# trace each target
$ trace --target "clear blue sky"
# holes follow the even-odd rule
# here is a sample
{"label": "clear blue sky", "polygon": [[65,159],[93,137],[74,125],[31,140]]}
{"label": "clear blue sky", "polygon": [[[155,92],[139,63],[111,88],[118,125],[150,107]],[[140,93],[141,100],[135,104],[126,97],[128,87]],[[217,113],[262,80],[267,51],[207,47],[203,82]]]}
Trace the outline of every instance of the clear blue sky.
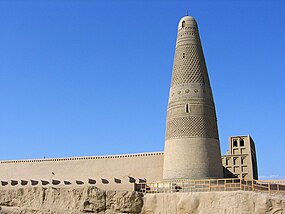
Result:
{"label": "clear blue sky", "polygon": [[155,151],[163,151],[168,93],[170,84],[178,21],[185,15],[186,8],[198,23],[216,105],[222,153],[226,152],[228,145],[228,137],[232,135],[251,135],[255,141],[258,155],[259,173],[262,177],[274,175],[278,178],[285,178],[284,166],[285,102],[285,2],[276,0],[228,1],[127,0],[101,1],[82,0],[78,1],[66,0],[32,1],[0,0],[0,148],[0,159],[14,159],[98,155]]}

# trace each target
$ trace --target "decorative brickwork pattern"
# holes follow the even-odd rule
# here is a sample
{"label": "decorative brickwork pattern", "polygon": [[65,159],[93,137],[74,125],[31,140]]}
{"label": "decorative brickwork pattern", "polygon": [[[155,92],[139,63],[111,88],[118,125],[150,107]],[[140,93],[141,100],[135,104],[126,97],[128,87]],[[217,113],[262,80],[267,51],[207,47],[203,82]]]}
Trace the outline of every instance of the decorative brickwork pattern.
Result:
{"label": "decorative brickwork pattern", "polygon": [[173,69],[172,82],[172,86],[181,84],[186,83],[204,83],[204,75],[206,68],[203,56],[199,55],[201,54],[201,48],[197,45],[182,45],[184,46],[177,47],[175,57]]}
{"label": "decorative brickwork pattern", "polygon": [[166,140],[172,139],[173,138],[194,137],[198,137],[213,138],[218,139],[218,133],[216,120],[214,118],[197,116],[193,116],[189,117],[180,117],[174,118],[168,121],[167,122]]}
{"label": "decorative brickwork pattern", "polygon": [[223,170],[221,162],[221,158],[215,110],[209,79],[200,39],[196,22],[194,18],[189,16],[184,16],[180,21],[178,27],[178,33],[176,43],[176,48],[172,73],[172,80],[168,103],[165,142],[165,150],[163,170],[163,179],[170,179],[185,178],[190,179],[213,178],[223,178]]}

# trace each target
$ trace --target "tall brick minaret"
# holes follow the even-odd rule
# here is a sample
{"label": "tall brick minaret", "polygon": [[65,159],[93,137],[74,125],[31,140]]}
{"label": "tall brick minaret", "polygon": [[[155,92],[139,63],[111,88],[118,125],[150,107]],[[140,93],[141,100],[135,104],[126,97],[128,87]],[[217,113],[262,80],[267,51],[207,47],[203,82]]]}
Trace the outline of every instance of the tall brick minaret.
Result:
{"label": "tall brick minaret", "polygon": [[185,16],[179,21],[174,61],[167,113],[167,122],[165,144],[163,179],[169,179],[188,178],[193,179],[216,178],[223,178],[223,173],[216,115],[214,102],[202,48],[197,24],[194,18],[190,16]]}

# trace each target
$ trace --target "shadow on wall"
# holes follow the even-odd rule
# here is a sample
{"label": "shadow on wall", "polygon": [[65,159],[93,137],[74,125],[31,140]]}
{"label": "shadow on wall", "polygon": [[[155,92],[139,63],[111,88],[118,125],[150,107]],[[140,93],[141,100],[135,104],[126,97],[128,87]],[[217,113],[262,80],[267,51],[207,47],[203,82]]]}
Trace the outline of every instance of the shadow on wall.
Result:
{"label": "shadow on wall", "polygon": [[224,167],[223,166],[223,170],[224,178],[237,178],[237,176],[235,175],[230,171]]}
{"label": "shadow on wall", "polygon": [[131,183],[135,183],[136,181],[136,179],[132,177],[129,176],[129,182]]}
{"label": "shadow on wall", "polygon": [[83,185],[84,183],[84,182],[80,180],[76,180],[76,184],[79,185]]}
{"label": "shadow on wall", "polygon": [[103,184],[109,184],[109,181],[106,179],[103,178],[101,179]]}
{"label": "shadow on wall", "polygon": [[114,177],[114,182],[119,184],[120,182],[121,184],[121,179],[115,178]]}
{"label": "shadow on wall", "polygon": [[[45,186],[51,185],[55,186],[62,185],[66,186],[73,185],[85,185],[83,184],[90,185],[102,184],[107,185],[113,183],[118,185],[122,184],[122,179],[115,177],[112,182],[112,180],[108,180],[107,178],[100,178],[101,182],[96,182],[99,180],[97,180],[93,178],[89,178],[86,182],[81,180],[70,181],[68,180],[63,180],[63,181],[58,179],[44,180],[27,179],[15,180],[17,179],[9,180],[1,180],[0,187],[21,187],[36,186],[40,185]],[[129,176],[127,179],[128,183],[133,183],[135,184],[137,180],[141,183],[147,181],[144,179],[138,178],[138,179]]]}

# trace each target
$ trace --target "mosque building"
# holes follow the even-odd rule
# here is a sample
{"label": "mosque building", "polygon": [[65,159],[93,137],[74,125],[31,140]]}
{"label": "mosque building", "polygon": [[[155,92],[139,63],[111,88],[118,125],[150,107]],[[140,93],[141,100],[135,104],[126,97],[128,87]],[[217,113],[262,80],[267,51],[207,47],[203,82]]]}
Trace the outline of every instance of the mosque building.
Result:
{"label": "mosque building", "polygon": [[170,91],[167,110],[165,145],[164,152],[157,152],[101,156],[93,156],[62,158],[52,158],[21,160],[0,160],[0,189],[39,186],[70,187],[93,185],[106,190],[134,190],[137,184],[145,182],[176,179],[207,179],[230,178],[234,177],[248,179],[258,179],[256,152],[254,142],[250,136],[233,136],[229,138],[229,149],[226,155],[221,155],[216,113],[213,96],[196,20],[190,16],[185,16],[179,21]]}

